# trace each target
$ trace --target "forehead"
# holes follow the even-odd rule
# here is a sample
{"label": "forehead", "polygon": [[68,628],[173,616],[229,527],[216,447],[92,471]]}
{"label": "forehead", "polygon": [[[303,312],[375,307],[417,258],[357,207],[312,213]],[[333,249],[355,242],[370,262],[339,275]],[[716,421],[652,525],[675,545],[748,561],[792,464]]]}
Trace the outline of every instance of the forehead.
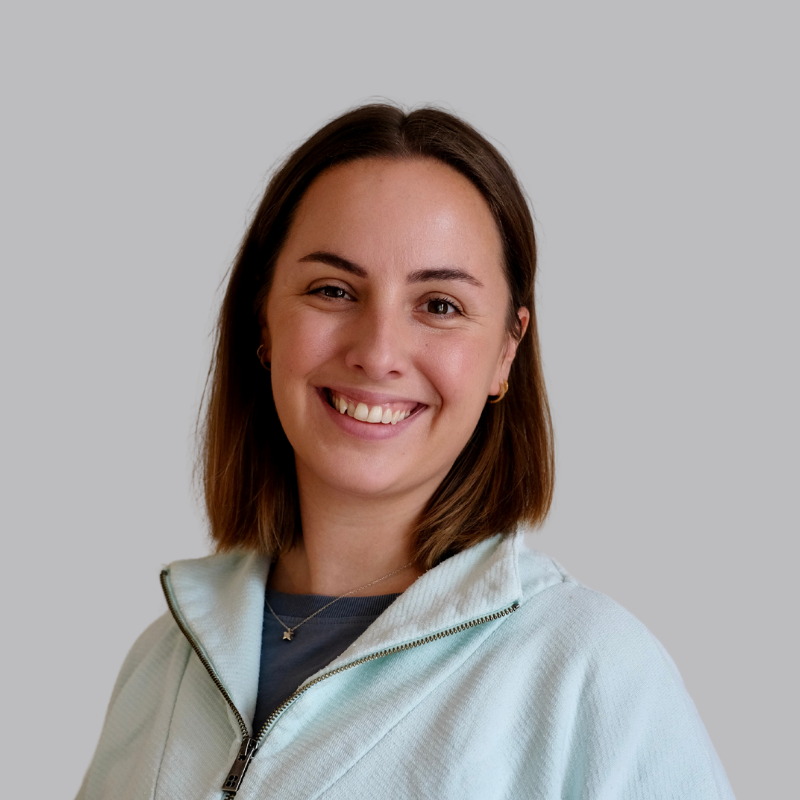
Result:
{"label": "forehead", "polygon": [[368,265],[418,266],[420,262],[458,262],[459,266],[478,270],[482,267],[493,271],[502,266],[502,244],[495,220],[484,198],[468,179],[447,165],[432,159],[395,160],[383,159],[365,159],[328,169],[313,182],[298,206],[285,248],[290,251],[304,248],[335,250],[338,254]]}

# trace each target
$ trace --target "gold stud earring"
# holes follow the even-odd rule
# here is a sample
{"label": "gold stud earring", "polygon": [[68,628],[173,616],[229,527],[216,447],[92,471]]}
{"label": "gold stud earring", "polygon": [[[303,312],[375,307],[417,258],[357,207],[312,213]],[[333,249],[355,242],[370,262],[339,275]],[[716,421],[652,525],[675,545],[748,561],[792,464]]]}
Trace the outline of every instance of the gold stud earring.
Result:
{"label": "gold stud earring", "polygon": [[499,403],[504,397],[508,391],[509,385],[507,380],[502,380],[500,384],[500,392],[494,400],[488,401],[492,404]]}
{"label": "gold stud earring", "polygon": [[262,352],[264,348],[264,344],[262,342],[257,349],[257,356],[263,368],[267,370],[268,372],[271,371],[271,366],[269,362],[265,362],[263,357]]}

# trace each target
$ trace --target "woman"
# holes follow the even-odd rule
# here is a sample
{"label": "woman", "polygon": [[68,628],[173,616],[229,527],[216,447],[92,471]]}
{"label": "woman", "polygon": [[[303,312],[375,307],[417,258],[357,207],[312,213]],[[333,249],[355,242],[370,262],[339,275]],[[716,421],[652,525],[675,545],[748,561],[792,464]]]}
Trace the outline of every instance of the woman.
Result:
{"label": "woman", "polygon": [[426,108],[407,115],[392,106],[371,104],[332,121],[298,149],[274,175],[237,256],[221,311],[206,410],[201,467],[211,532],[220,553],[205,559],[174,563],[161,576],[169,611],[135,643],[115,687],[100,743],[79,798],[295,798],[732,798],[727,780],[671,660],[644,627],[608,599],[579,585],[547,557],[525,549],[520,531],[547,516],[553,485],[552,433],[539,355],[534,302],[535,242],[531,216],[514,175],[499,153],[469,125],[444,112]]}

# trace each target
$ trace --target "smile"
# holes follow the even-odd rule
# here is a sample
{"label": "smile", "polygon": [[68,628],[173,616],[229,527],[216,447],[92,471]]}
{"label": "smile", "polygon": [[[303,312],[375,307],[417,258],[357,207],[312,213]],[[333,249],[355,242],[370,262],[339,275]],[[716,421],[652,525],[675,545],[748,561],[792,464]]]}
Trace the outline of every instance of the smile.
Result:
{"label": "smile", "polygon": [[325,393],[328,404],[342,414],[346,414],[350,417],[362,422],[373,424],[390,424],[394,425],[412,415],[418,408],[423,407],[421,404],[408,401],[373,405],[347,397],[330,389],[326,389]]}

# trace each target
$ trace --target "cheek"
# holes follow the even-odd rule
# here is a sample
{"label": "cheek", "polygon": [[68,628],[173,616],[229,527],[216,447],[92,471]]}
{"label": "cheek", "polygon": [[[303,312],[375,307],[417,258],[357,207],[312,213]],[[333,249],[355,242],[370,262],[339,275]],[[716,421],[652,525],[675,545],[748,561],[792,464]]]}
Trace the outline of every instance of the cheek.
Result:
{"label": "cheek", "polygon": [[450,406],[463,408],[465,404],[479,408],[483,406],[497,365],[496,348],[489,342],[476,338],[454,338],[438,342],[436,347],[429,348],[427,360],[429,372],[441,397],[444,408]]}
{"label": "cheek", "polygon": [[304,313],[294,313],[274,314],[271,318],[270,330],[272,346],[271,353],[273,368],[285,374],[302,375],[332,357],[336,346],[335,325],[323,315],[309,314],[306,309]]}

